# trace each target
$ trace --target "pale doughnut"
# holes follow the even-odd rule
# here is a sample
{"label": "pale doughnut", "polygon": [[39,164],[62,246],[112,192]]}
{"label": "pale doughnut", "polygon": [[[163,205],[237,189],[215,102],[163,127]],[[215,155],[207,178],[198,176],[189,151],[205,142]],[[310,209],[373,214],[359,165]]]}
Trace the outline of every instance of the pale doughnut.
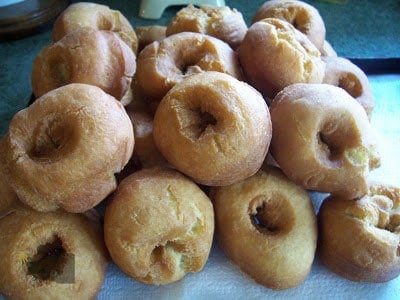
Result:
{"label": "pale doughnut", "polygon": [[324,22],[317,9],[311,5],[301,1],[291,0],[271,0],[265,2],[256,12],[253,18],[252,23],[259,21],[266,18],[277,18],[289,22],[298,30],[305,34],[310,41],[319,49],[323,47],[325,39],[326,30]]}
{"label": "pale doughnut", "polygon": [[385,282],[391,280],[400,274],[400,188],[373,183],[368,194],[361,198],[354,201],[338,196],[331,196],[322,203],[318,217],[320,232],[319,237],[318,250],[323,262],[329,269],[346,278],[355,281],[378,282]]}
{"label": "pale doughnut", "polygon": [[216,71],[226,73],[236,78],[241,79],[241,72],[238,60],[235,52],[225,43],[213,37],[198,33],[188,32],[182,32],[168,37],[159,42],[154,42],[146,47],[139,53],[137,61],[137,69],[136,73],[138,81],[143,90],[146,97],[153,98],[160,101],[165,94],[177,83],[181,81],[186,77],[206,71]]}
{"label": "pale doughnut", "polygon": [[306,36],[296,29],[290,24],[284,21],[272,18],[268,18],[255,23],[249,28],[238,50],[239,58],[245,76],[248,82],[260,91],[266,97],[272,98],[281,90],[288,85],[296,83],[321,83],[325,72],[325,65],[321,59],[320,53],[314,45],[308,40]]}
{"label": "pale doughnut", "polygon": [[66,9],[63,12],[56,20],[53,26],[52,37],[53,42],[56,42],[69,33],[78,29],[85,27],[89,27],[98,30],[105,30],[114,32],[132,49],[134,53],[137,53],[138,47],[138,39],[135,32],[130,23],[120,11],[110,9],[108,6],[89,2],[81,2],[72,4]]}
{"label": "pale doughnut", "polygon": [[116,181],[114,175],[122,169],[130,158],[133,150],[134,140],[132,124],[122,105],[116,99],[94,86],[82,84],[70,84],[45,94],[27,108],[17,113],[11,121],[8,132],[0,146],[0,167],[1,171],[22,202],[40,211],[51,211],[59,208],[72,212],[83,212],[93,207],[101,201],[116,188]]}
{"label": "pale doughnut", "polygon": [[57,42],[47,46],[42,49],[35,58],[32,69],[32,88],[35,96],[39,97],[51,90],[70,83],[84,83],[94,85],[99,87],[109,94],[120,100],[127,92],[129,88],[136,69],[135,55],[132,51],[118,36],[111,32],[95,30],[91,28],[82,28],[67,35]]}
{"label": "pale doughnut", "polygon": [[0,265],[0,293],[11,299],[94,299],[99,291],[105,277],[107,257],[101,230],[98,225],[94,224],[83,215],[61,212],[42,213],[21,206],[15,208],[8,214],[0,218],[0,230],[1,234],[0,253],[2,261]]}
{"label": "pale doughnut", "polygon": [[380,161],[377,136],[360,104],[342,89],[335,86],[324,84],[295,84],[286,88],[276,96],[271,105],[270,109],[273,131],[273,135],[271,143],[271,153],[285,174],[291,179],[305,188],[330,193],[337,193],[352,198],[364,195],[368,192],[367,179],[370,170],[379,166]]}
{"label": "pale doughnut", "polygon": [[374,99],[371,87],[368,79],[364,72],[356,65],[349,60],[341,57],[321,57],[326,64],[326,69],[323,83],[334,85],[343,88],[347,92],[361,104],[370,118],[374,107]]}
{"label": "pale doughnut", "polygon": [[203,5],[198,8],[192,5],[188,5],[180,10],[172,19],[167,26],[166,34],[167,36],[181,32],[197,32],[213,36],[225,42],[235,49],[239,46],[243,39],[247,30],[247,26],[241,13],[235,9],[232,9],[226,6],[211,6]]}
{"label": "pale doughnut", "polygon": [[158,107],[154,118],[153,129],[154,140],[159,150],[170,164],[199,183],[206,185],[227,185],[252,175],[260,168],[267,153],[272,133],[269,111],[263,98],[256,90],[244,82],[238,80],[229,75],[217,72],[204,72],[187,78],[173,87],[162,100]]}
{"label": "pale doughnut", "polygon": [[192,181],[174,170],[160,167],[156,167],[136,172],[124,179],[118,187],[110,205],[106,208],[104,224],[105,242],[114,262],[127,274],[140,282],[157,285],[166,284],[180,280],[189,272],[199,272],[204,266],[208,258],[213,238],[214,228],[214,213],[211,201]]}
{"label": "pale doughnut", "polygon": [[270,288],[280,290],[296,286],[303,282],[309,273],[314,257],[317,241],[317,231],[316,218],[311,200],[305,190],[291,182],[278,168],[268,167],[251,177],[229,186],[213,188],[212,195],[215,210],[217,235],[219,244],[229,258],[258,283]]}

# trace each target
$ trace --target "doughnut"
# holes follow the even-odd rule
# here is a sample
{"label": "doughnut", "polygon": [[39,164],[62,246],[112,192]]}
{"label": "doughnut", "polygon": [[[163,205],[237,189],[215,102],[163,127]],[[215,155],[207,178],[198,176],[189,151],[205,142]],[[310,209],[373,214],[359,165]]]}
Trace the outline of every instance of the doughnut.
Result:
{"label": "doughnut", "polygon": [[235,49],[239,46],[243,39],[247,30],[247,26],[241,13],[235,9],[232,9],[226,6],[208,6],[204,5],[199,8],[195,7],[192,5],[188,5],[180,10],[171,20],[167,26],[166,35],[169,36],[181,32],[197,32],[215,37],[225,42]]}
{"label": "doughnut", "polygon": [[241,71],[236,53],[224,42],[213,37],[199,33],[187,32],[182,32],[168,37],[159,42],[154,42],[143,49],[138,56],[136,73],[139,84],[143,89],[145,96],[160,101],[165,94],[177,83],[181,81],[188,76],[206,71],[216,71],[226,73],[236,78],[241,79]]}
{"label": "doughnut", "polygon": [[280,90],[289,85],[296,83],[321,83],[323,79],[325,68],[324,64],[317,49],[307,38],[304,34],[294,28],[291,24],[281,20],[272,18],[267,18],[253,24],[248,30],[238,50],[239,60],[242,66],[244,74],[248,82],[256,88],[265,96],[272,99]]}
{"label": "doughnut", "polygon": [[252,175],[260,168],[269,148],[272,132],[269,112],[265,102],[259,92],[244,82],[223,73],[209,71],[191,76],[174,86],[161,101],[154,116],[153,131],[154,141],[162,154],[170,164],[200,184],[213,186],[228,185]]}
{"label": "doughnut", "polygon": [[106,209],[104,223],[105,242],[113,260],[126,274],[143,283],[158,285],[164,285],[180,280],[189,272],[195,273],[201,271],[207,261],[212,244],[214,229],[214,213],[212,204],[210,200],[195,183],[178,172],[164,167],[152,167],[154,168],[143,169],[125,178],[118,187],[110,204]]}
{"label": "doughnut", "polygon": [[101,88],[107,93],[113,96],[119,100],[125,95],[129,88],[136,69],[135,55],[132,51],[118,36],[111,32],[95,30],[91,28],[82,28],[67,35],[57,42],[43,48],[38,54],[34,60],[32,70],[32,88],[35,96],[39,97],[51,90],[70,83],[84,83],[97,86]]}
{"label": "doughnut", "polygon": [[148,26],[139,26],[135,28],[135,31],[137,35],[138,39],[138,52],[139,52],[149,44],[150,44],[155,41],[161,42],[159,41],[163,40],[166,36],[166,31],[167,27],[166,26],[154,25],[150,25]]}
{"label": "doughnut", "polygon": [[138,39],[135,32],[130,23],[120,11],[110,9],[108,6],[94,3],[82,2],[72,4],[66,9],[63,12],[56,20],[53,26],[52,37],[53,42],[56,42],[71,32],[84,27],[89,27],[98,30],[104,30],[111,31],[117,34],[133,51],[136,55],[138,48]]}
{"label": "doughnut", "polygon": [[365,112],[359,103],[341,88],[326,84],[299,84],[288,86],[274,98],[270,107],[272,125],[274,132],[271,143],[271,153],[283,171],[291,180],[307,189],[330,193],[335,193],[352,199],[366,194],[368,189],[367,178],[370,170],[379,166],[380,162],[376,132],[371,125]]}
{"label": "doughnut", "polygon": [[2,260],[0,267],[0,293],[10,299],[94,299],[100,289],[105,277],[107,258],[101,230],[98,230],[98,226],[81,214],[75,214],[63,212],[55,212],[43,213],[21,206],[16,208],[9,214],[0,218],[0,229],[2,240],[0,244],[0,253]]}
{"label": "doughnut", "polygon": [[327,56],[332,57],[336,57],[338,56],[332,45],[327,41],[325,40],[323,45],[322,48],[319,49],[321,54],[322,58]]}
{"label": "doughnut", "polygon": [[372,183],[368,194],[356,200],[351,201],[347,198],[333,195],[329,197],[323,202],[318,214],[319,232],[318,251],[323,262],[329,269],[343,277],[353,281],[372,282],[385,282],[393,279],[400,274],[400,188],[379,183]]}
{"label": "doughnut", "polygon": [[300,31],[315,45],[317,49],[321,49],[323,47],[325,39],[326,31],[325,25],[323,20],[317,9],[311,5],[301,1],[291,0],[271,0],[265,2],[257,11],[252,20],[252,24],[266,18],[275,18],[283,20],[293,25],[296,29]]}
{"label": "doughnut", "polygon": [[252,278],[258,283],[275,290],[287,289],[298,285],[305,280],[310,271],[314,256],[317,243],[317,223],[312,203],[306,191],[293,183],[277,168],[268,166],[265,170],[261,170],[251,177],[228,186],[213,188],[212,195],[216,218],[217,240],[225,254],[246,274]]}
{"label": "doughnut", "polygon": [[326,64],[326,69],[323,83],[334,85],[342,88],[358,101],[365,110],[370,119],[372,112],[374,105],[374,99],[371,87],[367,77],[363,71],[349,60],[341,57],[321,57]]}
{"label": "doughnut", "polygon": [[45,212],[60,209],[71,212],[83,212],[95,206],[117,187],[114,174],[120,171],[129,160],[133,150],[134,140],[132,124],[122,105],[113,97],[104,93],[100,88],[84,84],[70,84],[52,91],[44,95],[28,107],[18,112],[11,121],[9,129],[4,138],[4,142],[0,144],[0,170],[5,176],[21,201],[34,209]]}

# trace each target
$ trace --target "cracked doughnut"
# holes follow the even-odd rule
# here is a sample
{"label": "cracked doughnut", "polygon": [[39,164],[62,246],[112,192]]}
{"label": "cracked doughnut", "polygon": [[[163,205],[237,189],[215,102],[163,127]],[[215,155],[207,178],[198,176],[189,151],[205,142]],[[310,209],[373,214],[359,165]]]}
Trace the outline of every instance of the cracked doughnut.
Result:
{"label": "cracked doughnut", "polygon": [[101,287],[105,276],[107,261],[106,251],[100,228],[83,215],[61,212],[44,213],[35,211],[25,207],[19,206],[10,211],[7,215],[0,217],[0,230],[2,238],[0,245],[0,253],[2,260],[0,267],[0,293],[10,299],[88,299],[95,298]]}
{"label": "cracked doughnut", "polygon": [[241,13],[235,9],[232,9],[226,6],[208,6],[204,5],[198,8],[192,5],[188,5],[180,10],[172,19],[168,24],[166,32],[167,36],[181,32],[196,32],[206,34],[217,38],[225,42],[235,49],[239,46],[243,39],[247,30],[247,26]]}
{"label": "cracked doughnut", "polygon": [[82,28],[65,36],[57,42],[43,48],[38,54],[33,62],[32,73],[32,88],[35,96],[39,97],[51,90],[70,83],[84,83],[94,85],[99,87],[120,101],[129,90],[132,79],[136,69],[135,55],[132,51],[118,36],[111,32],[95,30],[91,28]]}
{"label": "cracked doughnut", "polygon": [[0,148],[0,170],[3,174],[22,202],[39,211],[52,211],[59,208],[71,212],[83,212],[93,207],[101,201],[116,188],[116,181],[114,175],[122,169],[130,158],[133,150],[134,140],[132,124],[121,103],[97,87],[83,84],[70,84],[45,94],[28,107],[15,115],[10,124],[9,129]]}
{"label": "cracked doughnut", "polygon": [[305,34],[308,39],[315,45],[317,49],[321,49],[324,45],[326,30],[324,22],[317,9],[311,5],[301,1],[291,0],[271,0],[265,2],[256,12],[251,23],[254,23],[266,18],[277,18],[290,23],[298,30]]}
{"label": "cracked doughnut", "polygon": [[353,281],[376,282],[385,282],[393,279],[400,274],[400,188],[377,183],[373,183],[368,194],[361,198],[353,201],[339,196],[330,196],[323,202],[318,215],[318,219],[320,231],[318,249],[323,262],[328,268],[341,276]]}
{"label": "cracked doughnut", "polygon": [[253,24],[248,30],[238,50],[239,59],[243,69],[243,72],[248,82],[256,88],[265,96],[272,99],[280,91],[287,86],[296,83],[321,83],[323,79],[325,70],[325,65],[321,59],[319,50],[308,40],[306,36],[296,29],[290,24],[282,20],[271,18],[267,18]]}
{"label": "cracked doughnut", "polygon": [[191,76],[174,86],[161,101],[154,116],[153,131],[155,143],[160,151],[170,164],[200,184],[213,186],[228,185],[252,175],[260,168],[268,150],[272,133],[269,111],[261,94],[249,85],[226,74],[215,72],[207,72]]}
{"label": "cracked doughnut", "polygon": [[155,167],[136,172],[124,179],[118,187],[110,205],[106,208],[104,224],[105,242],[113,260],[126,274],[141,282],[156,285],[163,285],[180,280],[189,272],[198,272],[202,270],[208,258],[212,243],[214,228],[214,214],[212,204],[210,200],[195,183],[175,170],[159,167]]}
{"label": "cracked doughnut", "polygon": [[341,57],[322,57],[323,60],[326,64],[326,69],[323,83],[334,85],[342,88],[360,103],[365,110],[370,119],[374,106],[374,99],[371,87],[367,77],[363,71],[349,60]]}
{"label": "cracked doughnut", "polygon": [[272,289],[279,290],[290,288],[298,285],[305,280],[310,271],[314,258],[317,241],[317,223],[312,203],[306,191],[293,183],[277,168],[269,167],[260,171],[253,176],[229,186],[212,188],[212,196],[216,217],[216,226],[218,242],[226,255],[244,272],[260,284]]}
{"label": "cracked doughnut", "polygon": [[236,54],[227,44],[213,37],[199,33],[187,32],[182,32],[170,36],[164,39],[160,42],[154,42],[143,49],[138,55],[136,76],[141,87],[146,97],[155,99],[159,101],[174,85],[190,75],[207,71],[216,71],[226,73],[236,78],[241,79],[241,71]]}
{"label": "cracked doughnut", "polygon": [[328,84],[295,84],[286,88],[275,97],[270,107],[271,118],[274,131],[271,143],[271,153],[285,174],[292,180],[307,189],[330,193],[335,193],[351,198],[360,197],[368,192],[367,179],[370,170],[379,166],[380,160],[377,148],[377,135],[361,105],[346,92],[342,89]]}
{"label": "cracked doughnut", "polygon": [[71,32],[85,27],[89,27],[98,30],[104,30],[111,31],[117,34],[133,51],[136,55],[138,48],[138,39],[135,32],[130,23],[120,11],[110,9],[108,6],[94,3],[82,2],[72,4],[65,9],[56,20],[53,26],[52,37],[53,42],[56,42]]}

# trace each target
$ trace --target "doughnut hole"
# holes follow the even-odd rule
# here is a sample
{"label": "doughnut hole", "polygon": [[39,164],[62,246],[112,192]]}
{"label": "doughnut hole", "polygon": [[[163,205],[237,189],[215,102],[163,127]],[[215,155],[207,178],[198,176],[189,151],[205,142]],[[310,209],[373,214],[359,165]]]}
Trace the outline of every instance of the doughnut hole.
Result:
{"label": "doughnut hole", "polygon": [[260,195],[250,201],[248,209],[251,222],[253,225],[260,233],[270,235],[282,235],[288,233],[294,225],[295,220],[293,208],[286,199],[279,195],[274,195],[271,197],[264,195]]}
{"label": "doughnut hole", "polygon": [[[218,119],[215,112],[210,110],[210,108],[205,104],[201,102],[195,103],[195,101],[191,101],[191,103],[183,104],[185,105],[177,109],[177,115],[183,135],[188,138],[192,141],[195,141],[210,133],[215,131],[218,123]],[[203,93],[199,90],[197,97],[201,99]],[[213,91],[208,91],[211,93]]]}
{"label": "doughnut hole", "polygon": [[362,89],[362,85],[359,79],[355,74],[347,72],[341,75],[338,82],[338,86],[348,92],[353,98],[357,98],[361,96],[363,91]]}
{"label": "doughnut hole", "polygon": [[212,62],[208,60],[205,54],[210,52],[214,52],[216,51],[213,46],[211,42],[205,40],[199,45],[194,45],[188,49],[184,48],[175,58],[175,64],[179,71],[176,73],[184,77],[203,72],[203,70],[214,69],[213,66],[209,66]]}
{"label": "doughnut hole", "polygon": [[[349,114],[343,114],[333,118],[328,118],[323,121],[319,127],[320,128],[317,134],[317,142],[319,149],[317,152],[322,154],[322,158],[324,162],[333,167],[341,165],[344,156],[344,152],[348,149],[354,148],[358,144],[360,143],[360,138],[357,127],[352,118]],[[351,157],[350,158],[355,160],[355,163],[360,160],[364,159],[361,157],[357,157],[357,153],[350,153]]]}
{"label": "doughnut hole", "polygon": [[68,258],[70,257],[66,251],[63,246],[62,240],[57,236],[53,236],[49,241],[41,245],[39,245],[34,255],[28,258],[27,265],[27,274],[32,276],[40,281],[47,281],[54,280],[58,277],[62,275],[64,271],[70,269],[74,269],[67,265],[71,264],[75,264],[73,260]]}
{"label": "doughnut hole", "polygon": [[44,162],[53,162],[60,159],[72,151],[76,142],[76,135],[73,123],[74,122],[74,118],[56,115],[49,115],[39,126],[35,128],[32,135],[35,139],[32,144],[34,146],[28,151],[28,155],[35,161]]}
{"label": "doughnut hole", "polygon": [[309,30],[309,24],[310,20],[306,10],[304,9],[300,9],[293,7],[289,7],[287,13],[289,14],[284,18],[287,20],[298,30],[304,33],[305,34],[307,34]]}

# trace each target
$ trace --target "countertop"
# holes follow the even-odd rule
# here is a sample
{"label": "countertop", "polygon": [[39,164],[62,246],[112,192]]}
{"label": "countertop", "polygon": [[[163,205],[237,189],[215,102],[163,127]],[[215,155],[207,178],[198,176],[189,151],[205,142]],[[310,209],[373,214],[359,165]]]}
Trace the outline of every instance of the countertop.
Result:
{"label": "countertop", "polygon": [[[317,7],[325,22],[327,30],[327,39],[333,46],[339,55],[359,62],[367,73],[376,99],[376,105],[371,121],[382,138],[382,167],[372,173],[372,177],[399,185],[400,154],[400,125],[397,120],[400,110],[400,72],[397,61],[400,57],[400,1],[391,0],[379,1],[360,1],[350,0],[343,4],[336,4],[320,1],[306,1]],[[259,285],[241,273],[236,266],[227,259],[215,242],[210,257],[202,273],[188,275],[181,281],[167,286],[157,287],[140,284],[126,276],[113,264],[108,267],[106,279],[98,299],[148,298],[173,299],[193,298],[234,299],[244,298],[249,299],[272,298],[315,299],[323,297],[342,299],[360,298],[365,299],[400,299],[400,278],[382,284],[355,283],[339,277],[324,267],[317,256],[309,276],[303,284],[295,288],[279,292],[275,292]],[[15,113],[26,106],[31,96],[30,73],[33,59],[43,46],[50,42],[51,24],[37,34],[19,40],[0,43],[0,137],[6,132],[10,120]],[[160,20],[145,20],[138,17],[139,1],[96,1],[121,11],[131,22],[133,26],[157,24],[165,25],[180,7],[169,7]],[[241,11],[248,25],[256,9],[265,1],[227,0],[226,5]],[[316,210],[325,196],[317,193],[311,193]]]}

